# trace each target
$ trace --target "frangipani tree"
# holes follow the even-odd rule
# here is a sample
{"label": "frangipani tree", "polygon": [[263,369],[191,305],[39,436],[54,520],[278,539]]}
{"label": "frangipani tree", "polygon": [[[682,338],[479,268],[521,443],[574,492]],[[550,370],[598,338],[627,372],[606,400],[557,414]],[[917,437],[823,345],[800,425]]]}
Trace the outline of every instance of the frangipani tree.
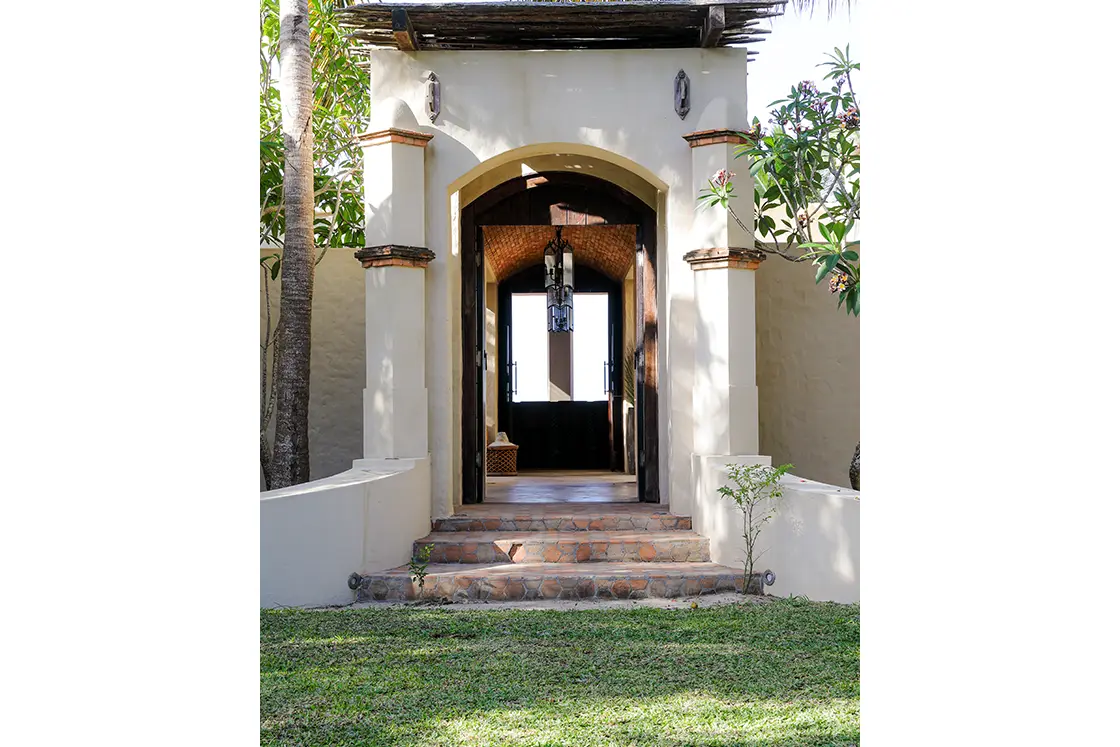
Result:
{"label": "frangipani tree", "polygon": [[712,177],[699,199],[704,206],[722,205],[745,230],[756,236],[756,248],[796,262],[810,262],[816,266],[816,283],[828,277],[831,289],[849,314],[859,315],[860,281],[858,242],[850,239],[860,215],[860,110],[850,75],[861,66],[851,61],[847,50],[836,48],[825,63],[828,88],[822,92],[814,81],[804,81],[792,87],[787,97],[771,103],[770,122],[766,130],[756,117],[743,137],[749,142],[736,148],[736,157],[748,156],[754,183],[754,225],[748,227],[730,205],[730,199],[735,193],[734,173],[722,170]]}
{"label": "frangipani tree", "polygon": [[[755,236],[755,248],[794,262],[815,264],[817,284],[829,277],[829,287],[849,315],[860,315],[860,280],[859,241],[851,239],[860,216],[860,111],[851,76],[861,65],[852,61],[847,47],[826,56],[826,90],[821,91],[813,81],[804,81],[791,88],[788,96],[773,103],[767,129],[755,118],[749,131],[742,134],[748,143],[736,148],[736,157],[748,156],[754,183],[754,224],[748,227],[730,205],[730,198],[735,194],[734,173],[723,170],[714,175],[698,199],[705,206],[722,205],[744,230]],[[853,489],[859,490],[860,455],[858,442],[848,473]]]}

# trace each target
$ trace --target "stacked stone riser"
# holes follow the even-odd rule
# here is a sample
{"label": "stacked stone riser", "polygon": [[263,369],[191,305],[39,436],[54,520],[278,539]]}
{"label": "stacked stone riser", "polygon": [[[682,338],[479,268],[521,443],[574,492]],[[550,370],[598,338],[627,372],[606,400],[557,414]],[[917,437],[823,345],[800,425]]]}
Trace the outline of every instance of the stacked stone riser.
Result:
{"label": "stacked stone riser", "polygon": [[512,540],[474,541],[456,541],[450,538],[433,541],[429,538],[414,543],[414,554],[418,554],[426,544],[432,547],[429,563],[576,563],[613,561],[628,562],[705,562],[710,560],[707,538],[696,536],[674,539],[657,538],[651,541],[627,540],[580,541],[575,539],[542,538],[538,541],[530,536]]}
{"label": "stacked stone riser", "polygon": [[[566,510],[566,504],[543,504],[521,508],[470,513],[433,520],[431,534],[414,542],[414,555],[431,546],[423,588],[406,565],[361,576],[357,591],[357,601],[394,601],[443,600],[452,601],[596,600],[658,598],[673,598],[744,590],[742,571],[710,562],[709,540],[692,532],[691,518],[655,511],[604,508]],[[751,580],[752,590],[759,587],[757,576]]]}
{"label": "stacked stone riser", "polygon": [[[671,598],[729,592],[741,592],[743,588],[743,574],[715,574],[699,575],[686,572],[670,574],[652,572],[647,567],[608,576],[597,575],[556,577],[540,575],[513,577],[489,577],[477,571],[458,574],[442,573],[435,579],[427,579],[423,589],[406,575],[366,577],[359,592],[360,600],[405,601],[446,599],[452,601],[525,601],[551,599],[561,600]],[[752,589],[757,589],[760,581],[757,575],[752,578]]]}

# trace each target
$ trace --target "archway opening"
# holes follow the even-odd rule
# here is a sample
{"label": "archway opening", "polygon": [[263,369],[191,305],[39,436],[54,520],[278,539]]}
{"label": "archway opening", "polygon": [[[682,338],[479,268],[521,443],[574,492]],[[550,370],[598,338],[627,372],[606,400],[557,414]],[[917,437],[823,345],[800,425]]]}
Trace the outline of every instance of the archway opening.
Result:
{"label": "archway opening", "polygon": [[[657,446],[657,370],[656,213],[648,203],[616,184],[584,173],[548,171],[510,178],[484,192],[461,210],[460,231],[463,302],[463,356],[462,431],[463,502],[660,501]],[[571,246],[575,264],[573,329],[561,333],[547,330],[544,247],[557,232]],[[517,477],[496,474],[492,445],[501,432],[517,447]]]}

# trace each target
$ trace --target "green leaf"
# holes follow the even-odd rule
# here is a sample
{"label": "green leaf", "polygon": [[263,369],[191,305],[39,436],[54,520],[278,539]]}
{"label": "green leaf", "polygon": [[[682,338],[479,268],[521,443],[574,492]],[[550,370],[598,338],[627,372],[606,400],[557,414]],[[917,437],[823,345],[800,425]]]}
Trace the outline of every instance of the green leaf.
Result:
{"label": "green leaf", "polygon": [[852,250],[844,250],[840,256],[846,261],[851,262],[858,261],[858,253]]}
{"label": "green leaf", "polygon": [[831,255],[822,259],[818,267],[816,278],[816,283],[820,283],[835,267],[839,257],[838,255]]}
{"label": "green leaf", "polygon": [[271,267],[271,276],[272,280],[276,280],[278,277],[280,272],[281,266],[280,260],[278,259]]}

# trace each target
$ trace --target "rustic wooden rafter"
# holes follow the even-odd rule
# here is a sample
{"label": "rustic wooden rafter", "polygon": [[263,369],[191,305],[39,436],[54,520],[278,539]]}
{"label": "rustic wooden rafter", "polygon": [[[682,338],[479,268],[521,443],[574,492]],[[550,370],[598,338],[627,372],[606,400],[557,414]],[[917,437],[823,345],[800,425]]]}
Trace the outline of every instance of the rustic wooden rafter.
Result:
{"label": "rustic wooden rafter", "polygon": [[768,31],[756,27],[762,19],[781,15],[788,0],[615,0],[611,2],[488,2],[448,3],[400,6],[378,3],[359,4],[338,10],[342,24],[352,30],[351,36],[371,46],[412,51],[441,50],[515,50],[674,48],[722,47],[759,42]]}
{"label": "rustic wooden rafter", "polygon": [[406,9],[400,8],[392,8],[391,15],[392,32],[398,49],[404,51],[417,51],[419,47],[413,25]]}
{"label": "rustic wooden rafter", "polygon": [[723,34],[725,26],[725,12],[723,7],[719,6],[710,6],[707,10],[707,16],[705,19],[701,37],[700,46],[704,48],[715,47]]}

